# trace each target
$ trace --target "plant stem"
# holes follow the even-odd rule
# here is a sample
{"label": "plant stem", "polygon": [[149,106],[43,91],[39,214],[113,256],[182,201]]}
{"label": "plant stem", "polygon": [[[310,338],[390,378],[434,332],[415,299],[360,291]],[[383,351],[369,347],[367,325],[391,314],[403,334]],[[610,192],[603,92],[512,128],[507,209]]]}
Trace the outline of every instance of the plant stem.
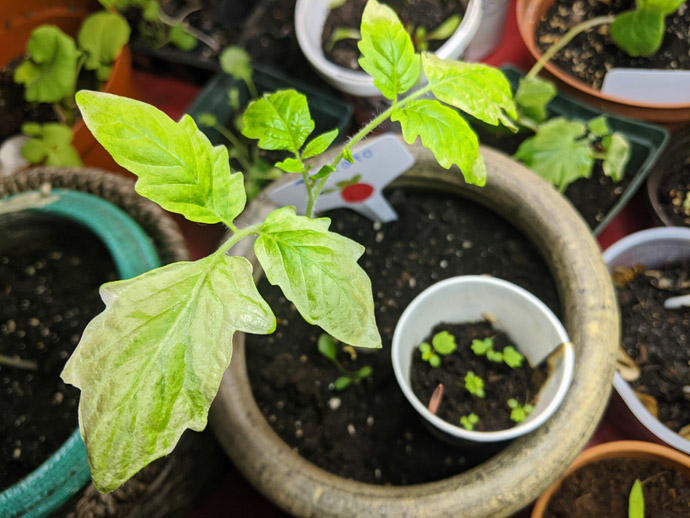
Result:
{"label": "plant stem", "polygon": [[217,131],[227,140],[228,140],[233,147],[238,153],[237,159],[244,168],[248,172],[251,167],[251,162],[248,155],[247,146],[243,144],[236,135],[224,126],[217,122],[212,127]]}
{"label": "plant stem", "polygon": [[231,222],[223,222],[229,227],[233,234],[228,240],[221,245],[215,253],[219,253],[224,254],[233,246],[242,239],[251,235],[259,233],[262,223],[252,225],[241,230],[240,230]]}
{"label": "plant stem", "polygon": [[185,31],[210,48],[215,52],[220,51],[220,45],[217,40],[195,28],[184,21],[184,18],[190,14],[200,9],[200,7],[193,7],[187,9],[180,17],[176,18],[168,16],[160,7],[158,12],[159,20],[170,27],[178,26],[182,26]]}
{"label": "plant stem", "polygon": [[24,360],[17,357],[12,357],[0,354],[0,364],[12,367],[29,370],[37,370],[38,366],[36,362],[28,360]]}
{"label": "plant stem", "polygon": [[548,61],[578,35],[583,32],[597,26],[612,23],[616,17],[612,15],[608,15],[594,18],[583,22],[575,26],[571,29],[557,42],[550,47],[546,51],[527,74],[527,79],[532,79],[538,74]]}
{"label": "plant stem", "polygon": [[258,91],[251,75],[248,78],[244,79],[244,81],[249,91],[251,99],[258,99],[259,96]]}

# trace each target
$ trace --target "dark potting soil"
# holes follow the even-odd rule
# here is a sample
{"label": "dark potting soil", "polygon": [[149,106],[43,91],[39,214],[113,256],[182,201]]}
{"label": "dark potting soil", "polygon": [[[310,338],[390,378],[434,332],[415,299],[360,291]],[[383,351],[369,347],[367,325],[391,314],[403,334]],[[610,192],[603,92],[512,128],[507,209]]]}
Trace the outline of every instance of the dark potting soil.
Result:
{"label": "dark potting soil", "polygon": [[[583,217],[591,229],[596,228],[604,219],[609,212],[616,204],[634,178],[633,172],[627,170],[620,182],[615,182],[603,172],[602,161],[596,161],[590,178],[581,178],[570,184],[563,194],[575,207]],[[480,140],[482,144],[494,147],[510,155],[516,152],[521,142],[534,134],[530,132],[509,135],[493,133],[485,129],[480,129]]]}
{"label": "dark potting soil", "polygon": [[[334,31],[340,28],[360,29],[362,14],[367,0],[346,0],[343,5],[331,10],[326,20],[322,34],[322,48],[327,59],[343,67],[355,70],[360,70],[358,62],[360,55],[357,45],[358,40],[352,39],[339,40],[330,51],[327,45]],[[429,32],[433,31],[451,16],[457,14],[463,16],[464,8],[458,0],[387,0],[383,3],[387,3],[397,14],[405,27],[424,27]],[[430,52],[438,49],[445,41],[432,40],[428,42]]]}
{"label": "dark potting soil", "polygon": [[66,361],[74,349],[86,324],[104,308],[97,292],[101,283],[116,279],[115,269],[109,254],[99,239],[83,227],[67,221],[43,216],[22,214],[17,217],[3,216],[0,232],[0,289],[2,300],[0,307],[0,354],[35,363],[36,368],[19,368],[0,363],[0,466],[0,489],[17,482],[45,461],[70,435],[77,427],[78,390],[70,385],[65,385],[59,377]]}
{"label": "dark potting soil", "polygon": [[690,480],[678,472],[655,462],[632,459],[608,459],[584,466],[567,477],[560,488],[555,492],[545,513],[545,518],[580,518],[587,517],[628,518],[628,506],[630,491],[636,479],[641,480],[645,504],[645,518],[687,518],[690,514]]}
{"label": "dark potting soil", "polygon": [[[520,405],[535,405],[539,391],[548,374],[545,364],[535,369],[531,368],[525,358],[521,366],[512,368],[503,363],[490,362],[485,356],[478,356],[471,350],[472,340],[494,339],[494,351],[503,351],[506,346],[515,346],[515,342],[506,333],[496,330],[488,320],[464,324],[441,323],[435,327],[424,341],[431,344],[434,335],[444,330],[455,337],[457,348],[453,353],[441,357],[441,365],[435,368],[423,360],[418,349],[414,351],[411,372],[411,386],[418,399],[426,405],[440,383],[444,386],[443,398],[437,416],[456,426],[460,426],[460,418],[475,413],[479,418],[474,431],[493,431],[509,429],[517,424],[510,419],[511,409],[506,405],[509,399],[516,399]],[[465,387],[465,376],[471,371],[484,381],[485,397],[479,397],[469,393]]]}
{"label": "dark potting soil", "polygon": [[424,289],[441,279],[464,274],[489,274],[515,283],[534,293],[559,315],[560,309],[556,288],[545,264],[531,244],[508,222],[479,205],[449,195],[407,190],[393,189],[385,193],[399,215],[399,220],[382,226],[348,210],[333,211],[331,229],[358,241],[367,248],[359,262],[371,277],[377,322],[382,338],[383,350],[375,351],[339,347],[338,357],[346,369],[353,370],[369,364],[373,369],[372,375],[342,391],[334,391],[332,384],[339,374],[334,366],[317,352],[317,339],[322,330],[306,323],[278,289],[263,279],[258,287],[279,318],[276,334],[265,336],[247,335],[246,350],[248,371],[255,399],[266,419],[285,442],[314,464],[341,476],[365,482],[383,484],[412,484],[437,480],[459,473],[485,460],[492,452],[479,448],[463,449],[445,443],[431,434],[406,400],[396,382],[391,365],[390,348],[393,331],[404,308]]}
{"label": "dark potting soil", "polygon": [[[650,57],[631,57],[615,45],[609,35],[609,25],[596,27],[579,35],[553,58],[552,62],[576,78],[598,89],[602,85],[606,72],[613,67],[686,70],[690,68],[690,9],[684,3],[677,12],[666,18],[666,30],[662,46],[656,54]],[[536,41],[542,53],[574,26],[583,21],[597,17],[624,12],[635,7],[635,0],[612,0],[605,2],[597,0],[555,0],[537,28]]]}
{"label": "dark potting soil", "polygon": [[654,397],[658,406],[658,419],[672,430],[677,431],[690,423],[690,308],[665,309],[663,303],[668,297],[690,294],[690,262],[672,264],[656,270],[646,270],[642,267],[617,270],[614,274],[622,320],[622,345],[640,370],[640,377],[630,383],[636,391]]}
{"label": "dark potting soil", "polygon": [[659,184],[658,198],[664,212],[672,221],[675,226],[690,226],[690,208],[685,208],[684,204],[690,195],[690,157],[686,157],[684,160],[676,162],[668,162],[668,168],[664,174]]}

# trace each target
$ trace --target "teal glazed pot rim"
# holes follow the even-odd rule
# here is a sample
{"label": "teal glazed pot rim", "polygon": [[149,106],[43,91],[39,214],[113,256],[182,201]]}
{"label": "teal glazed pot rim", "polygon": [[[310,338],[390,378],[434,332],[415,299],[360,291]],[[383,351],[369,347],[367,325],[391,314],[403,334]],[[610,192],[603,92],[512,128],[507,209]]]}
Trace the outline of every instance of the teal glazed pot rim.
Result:
{"label": "teal glazed pot rim", "polygon": [[[84,192],[60,189],[52,189],[51,196],[58,197],[53,203],[32,210],[77,222],[95,233],[105,245],[112,257],[120,278],[125,279],[133,277],[160,266],[160,260],[151,240],[137,223],[125,212],[110,202]],[[7,518],[19,517],[26,518],[35,518],[46,516],[65,503],[90,480],[86,449],[77,428],[62,446],[29,475],[0,493],[0,516]],[[27,194],[21,193],[7,199]]]}

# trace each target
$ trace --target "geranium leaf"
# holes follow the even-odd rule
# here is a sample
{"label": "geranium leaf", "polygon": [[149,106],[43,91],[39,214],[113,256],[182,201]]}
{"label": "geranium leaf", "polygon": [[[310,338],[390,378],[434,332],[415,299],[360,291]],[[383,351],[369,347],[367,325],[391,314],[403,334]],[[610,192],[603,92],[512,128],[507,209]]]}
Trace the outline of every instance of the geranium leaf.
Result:
{"label": "geranium leaf", "polygon": [[22,133],[33,136],[21,149],[22,156],[30,163],[37,164],[43,163],[51,166],[81,166],[82,162],[78,153],[72,145],[73,135],[72,128],[63,124],[51,122],[43,124],[28,123],[22,126]]}
{"label": "geranium leaf", "polygon": [[252,77],[251,59],[248,53],[242,47],[236,46],[227,46],[221,53],[219,57],[219,62],[222,70],[226,73],[244,81],[249,81]]}
{"label": "geranium leaf", "polygon": [[605,116],[601,115],[592,119],[588,121],[587,126],[588,130],[594,135],[598,137],[604,137],[610,133],[610,129],[607,120]]}
{"label": "geranium leaf", "polygon": [[202,223],[232,222],[245,206],[246,200],[242,174],[230,172],[227,150],[224,146],[213,147],[206,136],[197,128],[192,118],[186,114],[178,124],[159,110],[145,103],[122,97],[98,92],[80,91],[77,95],[77,102],[85,122],[95,137],[113,157],[116,162],[139,177],[136,187],[138,193],[154,201],[167,210],[182,214],[189,220]]}
{"label": "geranium leaf", "polygon": [[252,102],[245,111],[243,117],[244,126],[242,130],[243,135],[249,138],[259,139],[258,146],[263,149],[272,150],[286,150],[296,154],[312,132],[315,124],[311,117],[306,97],[293,90],[281,90]]}
{"label": "geranium leaf", "polygon": [[538,77],[528,78],[520,78],[519,86],[515,95],[515,101],[520,110],[523,114],[536,122],[542,122],[548,118],[547,106],[557,93],[557,89],[552,82]]}
{"label": "geranium leaf", "polygon": [[369,0],[364,9],[361,25],[361,39],[358,44],[362,57],[358,60],[362,69],[373,77],[375,85],[387,99],[395,99],[398,95],[407,91],[416,83],[420,75],[420,57],[416,54],[410,37],[395,13],[391,8],[374,0]]}
{"label": "geranium leaf", "polygon": [[303,216],[297,216],[294,207],[284,207],[273,212],[266,218],[254,247],[258,259],[270,283],[279,286],[307,322],[318,325],[336,339],[348,344],[365,347],[381,347],[381,340],[376,327],[371,283],[367,275],[356,262],[365,249],[355,242],[328,230],[330,223],[328,218],[311,219]]}
{"label": "geranium leaf", "polygon": [[328,148],[338,135],[338,130],[335,129],[318,136],[311,140],[306,146],[302,154],[303,158],[310,158],[320,154]]}
{"label": "geranium leaf", "polygon": [[419,135],[424,146],[431,150],[439,164],[448,170],[453,164],[458,165],[464,176],[466,181],[478,185],[484,185],[486,172],[483,161],[478,150],[478,139],[464,119],[453,109],[443,105],[436,100],[415,100],[406,104],[404,108],[396,110],[391,117],[391,121],[397,121],[401,123],[404,140],[411,145]]}
{"label": "geranium leaf", "polygon": [[626,166],[631,156],[631,150],[630,145],[626,138],[621,134],[617,132],[607,136],[602,140],[602,144],[606,152],[606,157],[603,162],[602,166],[605,174],[611,177],[614,182],[619,182],[624,176]]}
{"label": "geranium leaf", "polygon": [[430,53],[423,53],[422,58],[422,65],[432,91],[439,100],[451,105],[489,124],[496,125],[500,122],[507,127],[516,129],[513,119],[517,117],[516,109],[512,97],[510,85],[501,71],[482,64],[443,60]]}
{"label": "geranium leaf", "polygon": [[130,34],[130,28],[126,19],[120,13],[102,11],[91,15],[85,19],[80,29],[77,40],[80,46],[86,53],[86,60],[84,64],[84,68],[95,71],[98,79],[102,81],[107,80],[110,74],[112,64],[120,53],[124,45],[128,42]]}
{"label": "geranium leaf", "polygon": [[444,355],[448,355],[456,350],[456,344],[455,337],[447,331],[441,331],[433,336],[432,342],[434,350],[438,353]]}
{"label": "geranium leaf", "polygon": [[664,14],[661,9],[650,7],[644,7],[620,14],[610,26],[610,34],[614,42],[622,49],[631,56],[651,56],[659,49],[662,43],[665,29]]}
{"label": "geranium leaf", "polygon": [[44,25],[33,31],[27,44],[27,48],[30,58],[17,67],[14,74],[14,81],[25,85],[25,99],[30,102],[37,102],[54,103],[73,94],[76,85],[77,63],[78,53],[73,39],[58,28],[51,25]]}
{"label": "geranium leaf", "polygon": [[176,263],[141,275],[133,279],[106,284],[100,290],[107,309],[89,323],[76,350],[62,373],[63,380],[81,389],[79,416],[81,434],[87,447],[92,478],[97,488],[105,493],[114,490],[150,462],[170,452],[185,429],[202,430],[206,426],[208,410],[231,358],[233,332],[238,331],[265,334],[275,330],[275,317],[254,286],[251,264],[246,259],[217,253],[197,262]]}

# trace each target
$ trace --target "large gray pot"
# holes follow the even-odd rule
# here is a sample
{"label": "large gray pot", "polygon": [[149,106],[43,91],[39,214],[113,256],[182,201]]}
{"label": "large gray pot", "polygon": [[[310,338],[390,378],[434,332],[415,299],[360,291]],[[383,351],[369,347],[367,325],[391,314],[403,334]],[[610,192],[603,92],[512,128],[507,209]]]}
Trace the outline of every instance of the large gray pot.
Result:
{"label": "large gray pot", "polygon": [[[418,145],[410,148],[417,161],[415,166],[396,182],[401,186],[437,189],[479,202],[507,218],[533,242],[548,263],[560,294],[564,324],[576,348],[576,362],[573,382],[560,408],[546,424],[534,432],[516,440],[494,457],[465,473],[432,483],[409,486],[378,486],[345,479],[326,472],[302,458],[278,437],[261,413],[252,396],[246,370],[243,335],[237,334],[231,367],[226,372],[210,416],[211,424],[226,452],[251,483],[283,509],[296,516],[320,518],[366,516],[402,518],[465,516],[475,518],[498,518],[510,515],[531,502],[563,472],[591,437],[605,409],[610,393],[619,338],[617,306],[612,285],[597,244],[581,218],[561,195],[535,175],[508,157],[487,148],[482,149],[488,172],[487,186],[479,188],[465,184],[459,173],[448,172],[439,167],[430,152]],[[256,220],[273,208],[262,195],[249,207],[248,216]]]}

